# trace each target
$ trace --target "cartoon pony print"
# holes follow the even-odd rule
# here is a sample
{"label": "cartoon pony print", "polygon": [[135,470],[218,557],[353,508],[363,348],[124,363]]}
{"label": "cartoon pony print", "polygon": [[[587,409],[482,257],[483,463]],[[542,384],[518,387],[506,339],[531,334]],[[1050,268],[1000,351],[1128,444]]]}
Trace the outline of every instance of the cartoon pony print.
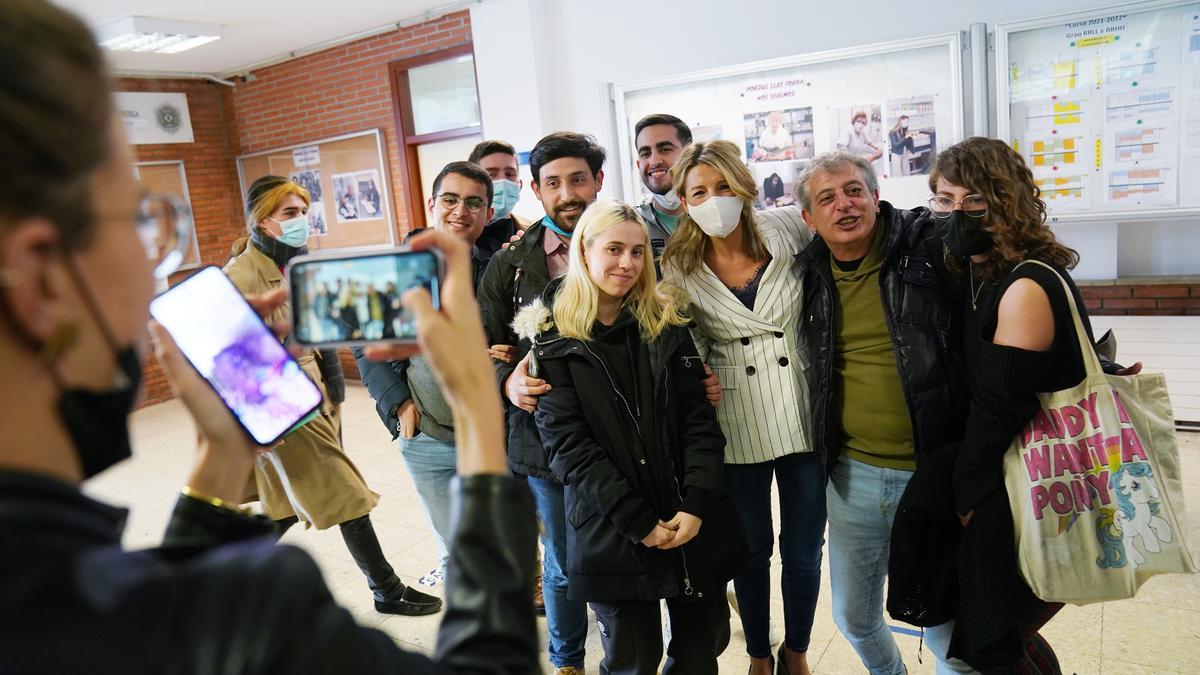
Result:
{"label": "cartoon pony print", "polygon": [[1157,553],[1161,551],[1160,542],[1166,543],[1172,541],[1172,532],[1166,520],[1159,516],[1162,498],[1159,488],[1154,481],[1151,466],[1136,459],[1132,463],[1124,464],[1110,476],[1110,483],[1118,508],[1103,515],[1097,522],[1097,532],[1104,554],[1096,561],[1101,568],[1132,566],[1134,568],[1146,562],[1145,556],[1135,545],[1135,539],[1140,538],[1142,549],[1148,553]]}

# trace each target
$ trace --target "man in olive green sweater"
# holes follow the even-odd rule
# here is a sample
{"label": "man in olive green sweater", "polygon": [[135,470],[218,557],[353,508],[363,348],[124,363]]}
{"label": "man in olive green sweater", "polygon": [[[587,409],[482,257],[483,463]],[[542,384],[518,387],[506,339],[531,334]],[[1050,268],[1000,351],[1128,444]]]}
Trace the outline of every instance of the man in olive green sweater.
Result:
{"label": "man in olive green sweater", "polygon": [[[961,439],[966,397],[954,350],[960,342],[955,333],[957,307],[941,258],[942,247],[924,208],[906,212],[878,199],[878,183],[870,164],[853,154],[838,152],[817,157],[795,188],[805,221],[820,235],[802,254],[807,338],[815,361],[809,371],[814,404],[814,446],[824,454],[828,481],[829,561],[835,622],[872,674],[905,674],[902,656],[882,615],[892,525],[898,503],[919,460],[938,447]],[[939,662],[938,671],[967,669],[964,663],[944,660],[951,631],[940,625],[924,633]]]}

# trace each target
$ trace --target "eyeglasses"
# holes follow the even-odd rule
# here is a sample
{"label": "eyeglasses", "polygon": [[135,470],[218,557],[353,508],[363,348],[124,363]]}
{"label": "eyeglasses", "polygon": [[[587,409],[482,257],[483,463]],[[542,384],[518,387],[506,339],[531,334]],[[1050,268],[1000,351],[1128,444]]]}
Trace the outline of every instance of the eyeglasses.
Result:
{"label": "eyeglasses", "polygon": [[955,200],[946,195],[934,195],[928,198],[927,202],[934,217],[943,218],[949,217],[958,206],[968,216],[974,218],[980,218],[986,215],[989,207],[987,200],[984,196],[976,194],[966,196],[959,200]]}
{"label": "eyeglasses", "polygon": [[136,219],[136,231],[149,259],[155,264],[154,273],[156,278],[164,279],[177,270],[185,259],[191,241],[194,224],[191,209],[183,200],[173,195],[161,194],[149,194],[142,197]]}
{"label": "eyeglasses", "polygon": [[444,193],[437,198],[444,209],[453,211],[462,202],[470,213],[480,213],[488,204],[485,199],[478,197],[467,197],[465,200],[456,194],[450,193]]}

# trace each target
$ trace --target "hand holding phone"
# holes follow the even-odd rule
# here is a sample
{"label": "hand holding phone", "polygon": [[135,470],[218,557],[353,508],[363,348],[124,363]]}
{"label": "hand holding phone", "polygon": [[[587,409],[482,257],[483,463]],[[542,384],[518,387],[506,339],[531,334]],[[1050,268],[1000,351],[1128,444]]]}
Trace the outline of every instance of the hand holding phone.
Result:
{"label": "hand holding phone", "polygon": [[429,291],[415,288],[402,296],[403,306],[417,318],[419,346],[407,344],[374,345],[364,349],[367,358],[377,361],[404,359],[422,352],[432,366],[454,415],[458,468],[461,475],[484,473],[507,474],[501,402],[493,368],[483,345],[487,344],[474,291],[472,262],[468,245],[460,238],[447,232],[432,230],[414,236],[408,244],[413,251],[440,249],[444,255],[445,272],[441,306],[437,308]]}
{"label": "hand holding phone", "polygon": [[441,285],[444,274],[441,253],[435,250],[399,250],[387,252],[346,255],[319,254],[295,258],[289,264],[285,275],[289,282],[292,300],[293,341],[307,347],[359,346],[376,342],[415,342],[417,338],[415,319],[402,305],[401,296],[411,288],[420,287],[429,292],[435,307],[439,306]]}
{"label": "hand holding phone", "polygon": [[[235,421],[257,445],[272,445],[318,409],[322,401],[320,392],[263,321],[256,310],[217,267],[206,267],[151,302],[151,315],[170,335],[179,351],[233,414]],[[172,372],[189,388],[179,391],[203,429],[206,421],[220,418],[212,408],[211,398],[199,395],[176,359]],[[286,296],[280,291],[272,298],[276,306],[283,304]],[[214,431],[225,433],[218,422]],[[164,359],[169,368],[171,359]]]}

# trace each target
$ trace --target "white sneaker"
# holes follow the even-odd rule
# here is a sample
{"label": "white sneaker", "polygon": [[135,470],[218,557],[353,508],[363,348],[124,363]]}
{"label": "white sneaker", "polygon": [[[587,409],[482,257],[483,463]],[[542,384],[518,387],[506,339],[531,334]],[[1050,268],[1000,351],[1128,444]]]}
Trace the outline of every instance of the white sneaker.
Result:
{"label": "white sneaker", "polygon": [[432,588],[440,584],[444,583],[444,572],[439,568],[437,568],[419,578],[417,583]]}

